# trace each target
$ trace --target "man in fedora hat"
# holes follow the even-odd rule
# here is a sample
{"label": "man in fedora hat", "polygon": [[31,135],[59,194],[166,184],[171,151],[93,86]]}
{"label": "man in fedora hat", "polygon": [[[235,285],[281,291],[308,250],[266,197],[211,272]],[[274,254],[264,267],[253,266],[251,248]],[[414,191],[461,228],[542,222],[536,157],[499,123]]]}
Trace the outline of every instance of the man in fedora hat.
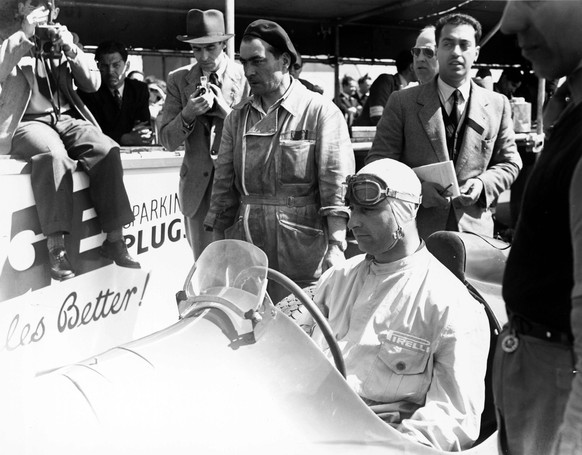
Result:
{"label": "man in fedora hat", "polygon": [[226,34],[223,15],[220,11],[191,9],[187,15],[187,33],[176,38],[190,45],[197,62],[193,65],[184,66],[170,73],[167,82],[167,94],[163,109],[160,133],[161,143],[170,151],[185,143],[185,154],[180,173],[179,195],[181,208],[185,221],[185,228],[187,237],[196,259],[212,240],[212,234],[203,229],[203,221],[208,209],[214,172],[213,158],[218,154],[223,121],[233,107],[249,94],[249,89],[242,67],[227,57],[224,51],[227,42],[233,35]]}
{"label": "man in fedora hat", "polygon": [[[290,69],[298,59],[298,55],[287,33],[274,21],[258,20],[247,26],[240,48],[240,59],[254,96],[236,106],[225,122],[221,146],[217,160],[211,205],[204,225],[215,231],[217,239],[224,236],[246,240],[260,247],[267,254],[270,266],[304,286],[314,283],[324,269],[344,259],[346,229],[348,210],[343,203],[343,183],[347,175],[354,172],[354,155],[345,121],[341,112],[331,101],[309,90],[290,75]],[[274,301],[285,296],[271,285],[269,291]]]}

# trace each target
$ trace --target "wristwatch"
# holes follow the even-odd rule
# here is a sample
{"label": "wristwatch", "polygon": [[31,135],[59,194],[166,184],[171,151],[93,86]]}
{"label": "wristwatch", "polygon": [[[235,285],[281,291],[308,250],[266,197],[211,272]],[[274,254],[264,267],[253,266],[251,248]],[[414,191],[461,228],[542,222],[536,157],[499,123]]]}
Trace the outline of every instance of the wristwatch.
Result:
{"label": "wristwatch", "polygon": [[339,247],[340,251],[345,252],[347,248],[347,241],[345,240],[334,240],[330,239],[328,242],[328,245],[334,245]]}

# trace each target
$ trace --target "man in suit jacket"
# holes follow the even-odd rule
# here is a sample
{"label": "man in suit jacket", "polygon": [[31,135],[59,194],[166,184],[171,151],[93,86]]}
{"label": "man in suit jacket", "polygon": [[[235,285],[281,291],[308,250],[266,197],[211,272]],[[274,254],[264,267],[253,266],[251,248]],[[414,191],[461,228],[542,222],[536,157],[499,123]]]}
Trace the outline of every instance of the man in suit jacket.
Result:
{"label": "man in suit jacket", "polygon": [[[224,52],[226,41],[234,35],[225,34],[223,14],[216,10],[203,11],[194,9],[187,13],[187,34],[178,36],[179,40],[190,44],[198,63],[179,68],[168,75],[166,99],[162,111],[162,118],[160,132],[162,144],[170,151],[185,143],[185,154],[180,173],[179,199],[184,218],[187,237],[196,259],[207,245],[212,242],[212,233],[204,230],[203,222],[209,207],[214,171],[213,160],[218,153],[224,119],[235,105],[248,95],[249,89],[242,67],[228,58]],[[201,77],[206,77],[208,81],[208,88],[201,87]]]}
{"label": "man in suit jacket", "polygon": [[[139,268],[139,264],[129,256],[121,228],[134,219],[123,181],[123,174],[118,145],[102,133],[94,118],[79,97],[72,85],[92,92],[99,87],[100,81],[93,62],[74,42],[72,33],[64,27],[50,27],[43,29],[51,35],[42,39],[35,35],[36,27],[43,26],[57,18],[58,8],[54,8],[55,1],[37,0],[16,2],[15,22],[0,31],[0,138],[0,154],[8,154],[31,163],[31,182],[42,232],[47,238],[50,273],[53,279],[64,280],[76,276],[65,249],[64,235],[72,231],[73,189],[73,174],[79,163],[90,179],[89,193],[102,228],[107,237],[100,250],[102,255],[124,267]],[[45,43],[51,43],[53,51],[47,53]]]}
{"label": "man in suit jacket", "polygon": [[105,134],[106,134],[121,145],[148,145],[152,143],[153,137],[150,121],[149,104],[149,91],[146,83],[126,77],[130,66],[128,59],[128,51],[122,43],[114,41],[106,41],[99,44],[95,56],[102,80],[102,84],[97,92],[89,93],[80,90],[79,94],[91,111]]}
{"label": "man in suit jacket", "polygon": [[505,97],[482,88],[471,81],[470,70],[479,53],[478,41],[481,35],[481,26],[474,18],[461,14],[451,14],[440,19],[436,24],[437,54],[440,71],[433,81],[404,91],[392,93],[378,126],[376,136],[366,162],[388,157],[399,160],[412,167],[453,160],[461,194],[452,200],[445,188],[427,181],[423,182],[423,202],[417,218],[419,229],[423,238],[438,230],[452,230],[469,231],[489,236],[493,236],[493,220],[489,209],[501,192],[509,188],[521,169],[522,163],[516,147],[509,103]]}

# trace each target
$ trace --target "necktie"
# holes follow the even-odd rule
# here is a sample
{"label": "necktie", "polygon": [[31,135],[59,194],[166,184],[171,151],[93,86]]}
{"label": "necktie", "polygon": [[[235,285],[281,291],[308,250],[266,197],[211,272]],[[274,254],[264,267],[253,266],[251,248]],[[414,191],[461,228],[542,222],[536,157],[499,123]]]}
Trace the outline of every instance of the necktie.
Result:
{"label": "necktie", "polygon": [[457,88],[452,94],[453,102],[452,111],[451,109],[450,118],[451,123],[454,127],[454,130],[456,130],[458,125],[459,119],[459,110],[460,92]]}
{"label": "necktie", "polygon": [[122,103],[122,98],[120,93],[118,89],[114,89],[113,92],[114,98],[116,102],[118,109],[121,109]]}
{"label": "necktie", "polygon": [[209,76],[209,83],[213,84],[220,88],[221,86],[218,75],[217,76],[216,72],[212,72]]}
{"label": "necktie", "polygon": [[545,133],[547,134],[557,122],[565,113],[568,110],[575,104],[571,102],[571,95],[567,81],[558,88],[558,89],[548,102],[543,114],[543,128]]}

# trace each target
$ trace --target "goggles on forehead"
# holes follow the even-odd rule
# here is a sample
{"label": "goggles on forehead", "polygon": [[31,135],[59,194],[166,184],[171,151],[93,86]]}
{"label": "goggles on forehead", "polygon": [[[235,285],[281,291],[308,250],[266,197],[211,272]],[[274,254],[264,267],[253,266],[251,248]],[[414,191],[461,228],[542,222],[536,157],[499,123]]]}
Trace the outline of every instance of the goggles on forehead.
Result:
{"label": "goggles on forehead", "polygon": [[430,59],[434,57],[435,55],[435,50],[429,47],[413,47],[411,50],[411,54],[416,57],[418,58],[419,57],[421,53],[427,58]]}
{"label": "goggles on forehead", "polygon": [[368,207],[374,206],[388,197],[389,197],[416,204],[421,204],[421,197],[409,193],[397,191],[386,187],[383,181],[372,175],[361,174],[357,175],[348,176],[345,183],[347,187],[345,198],[346,205],[355,204]]}

